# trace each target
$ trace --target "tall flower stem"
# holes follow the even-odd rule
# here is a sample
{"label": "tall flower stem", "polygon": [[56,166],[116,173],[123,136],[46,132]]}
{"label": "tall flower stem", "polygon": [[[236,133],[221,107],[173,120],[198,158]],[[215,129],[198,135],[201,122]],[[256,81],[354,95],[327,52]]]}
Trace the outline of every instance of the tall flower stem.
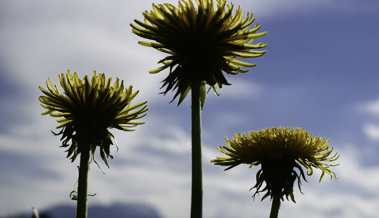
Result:
{"label": "tall flower stem", "polygon": [[77,218],[87,218],[87,206],[88,186],[88,177],[89,165],[90,153],[89,149],[85,149],[87,150],[81,152],[80,162],[79,171],[78,192],[77,209]]}
{"label": "tall flower stem", "polygon": [[281,202],[280,203],[281,198],[280,195],[275,195],[273,198],[271,209],[270,216],[270,218],[278,218],[278,215]]}
{"label": "tall flower stem", "polygon": [[202,182],[202,156],[201,133],[201,114],[200,91],[200,83],[192,83],[194,84],[191,90],[192,98],[191,118],[192,118],[191,124],[192,128],[192,175],[191,212],[191,218],[202,218],[202,197],[203,193]]}

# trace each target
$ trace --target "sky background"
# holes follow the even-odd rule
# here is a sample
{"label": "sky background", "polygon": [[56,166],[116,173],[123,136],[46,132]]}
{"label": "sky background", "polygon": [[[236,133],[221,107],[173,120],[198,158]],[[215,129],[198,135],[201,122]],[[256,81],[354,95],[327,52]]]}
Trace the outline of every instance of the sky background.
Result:
{"label": "sky background", "polygon": [[[110,170],[102,163],[103,174],[93,162],[89,175],[89,193],[98,193],[89,199],[89,204],[140,203],[155,207],[164,218],[189,218],[191,177],[190,116],[190,98],[186,99],[179,108],[176,101],[170,104],[173,94],[159,95],[161,82],[167,76],[168,70],[152,76],[147,71],[160,67],[157,63],[165,55],[153,49],[138,45],[139,37],[133,34],[130,25],[134,19],[143,20],[141,12],[152,9],[152,3],[170,3],[177,6],[177,0],[154,0],[75,1],[19,0],[21,1],[0,1],[0,216],[27,211],[33,206],[41,210],[60,204],[75,204],[68,198],[77,180],[77,161],[71,164],[58,138],[50,132],[58,125],[55,118],[39,115],[45,110],[39,105],[38,96],[42,95],[37,86],[44,87],[49,76],[58,86],[58,74],[77,71],[80,78],[92,74],[93,70],[113,78],[117,77],[140,92],[133,103],[148,100],[148,115],[142,120],[147,123],[137,127],[135,132],[122,132],[112,129],[120,149],[112,148],[113,160],[109,160]],[[223,167],[211,165],[210,160],[223,155],[214,148],[226,145],[224,138],[237,133],[277,126],[299,127],[330,140],[330,144],[340,155],[339,166],[331,168],[340,179],[336,181],[327,177],[319,184],[319,169],[302,186],[303,195],[296,188],[295,195],[297,203],[283,201],[279,215],[283,218],[320,217],[369,218],[378,217],[379,211],[379,58],[379,2],[375,0],[234,0],[235,7],[240,6],[244,12],[252,12],[267,35],[255,41],[268,43],[267,52],[264,56],[246,61],[259,64],[246,73],[227,78],[234,85],[222,87],[219,97],[211,91],[207,97],[202,115],[204,186],[204,218],[257,217],[268,217],[271,204],[269,200],[260,201],[261,195],[252,200],[253,191],[248,191],[255,183],[255,174],[260,167],[249,169],[246,164],[225,172]]]}

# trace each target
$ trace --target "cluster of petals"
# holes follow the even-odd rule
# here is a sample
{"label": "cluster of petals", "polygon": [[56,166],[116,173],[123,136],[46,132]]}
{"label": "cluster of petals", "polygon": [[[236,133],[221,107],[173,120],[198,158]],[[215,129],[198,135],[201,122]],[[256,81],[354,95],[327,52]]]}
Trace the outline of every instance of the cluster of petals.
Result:
{"label": "cluster of petals", "polygon": [[233,16],[233,4],[227,5],[225,0],[217,0],[217,5],[214,5],[214,0],[195,0],[197,6],[190,0],[187,1],[181,0],[177,8],[170,4],[161,4],[157,5],[153,4],[153,10],[149,12],[145,11],[143,15],[145,19],[144,22],[135,20],[136,24],[131,24],[134,33],[143,38],[155,41],[156,42],[148,42],[142,41],[138,44],[154,48],[169,55],[165,58],[159,61],[163,66],[149,72],[152,73],[158,73],[165,69],[170,69],[169,75],[163,82],[162,88],[167,86],[164,94],[171,90],[177,90],[173,100],[180,95],[178,105],[183,101],[193,86],[200,86],[201,94],[201,101],[203,106],[206,96],[206,83],[218,94],[215,87],[221,88],[224,85],[230,85],[223,75],[223,72],[229,75],[233,75],[249,71],[241,67],[254,67],[256,64],[244,62],[236,59],[243,58],[252,58],[261,56],[267,51],[252,50],[262,48],[267,45],[263,43],[252,44],[255,39],[265,35],[266,32],[257,33],[260,27],[257,23],[253,28],[250,28],[255,19],[248,13],[244,18],[242,10],[238,8]]}
{"label": "cluster of petals", "polygon": [[41,114],[59,118],[56,122],[61,123],[56,128],[62,130],[56,135],[62,135],[62,147],[69,147],[67,151],[73,162],[81,152],[90,150],[93,156],[97,146],[100,146],[100,154],[104,162],[108,165],[106,158],[111,157],[110,153],[110,147],[113,143],[112,140],[113,136],[108,130],[108,128],[116,128],[125,131],[134,131],[133,127],[145,123],[134,121],[145,116],[147,110],[146,105],[146,101],[131,106],[131,101],[139,92],[132,92],[132,86],[125,88],[123,82],[117,78],[112,87],[111,84],[112,78],[106,79],[105,74],[99,74],[98,76],[94,70],[91,80],[87,75],[81,81],[76,72],[72,75],[69,70],[65,76],[63,73],[59,77],[59,81],[64,93],[62,94],[49,78],[47,82],[47,90],[39,86],[40,90],[46,95],[38,97],[42,105],[47,110]]}
{"label": "cluster of petals", "polygon": [[[227,146],[221,146],[216,149],[228,156],[226,157],[218,157],[211,161],[216,165],[225,166],[227,170],[241,164],[248,164],[250,168],[255,165],[261,165],[261,169],[257,174],[257,184],[252,188],[257,188],[257,192],[260,192],[259,188],[261,187],[263,181],[267,184],[263,190],[268,191],[264,198],[272,194],[272,186],[278,182],[269,180],[281,180],[283,186],[280,194],[290,196],[293,201],[292,185],[297,178],[300,189],[300,178],[306,179],[302,168],[308,169],[308,175],[312,175],[315,167],[322,171],[320,183],[325,173],[332,177],[337,178],[334,172],[329,169],[330,166],[335,166],[339,164],[329,164],[324,162],[332,162],[338,159],[339,155],[336,153],[332,156],[333,147],[329,147],[329,141],[319,136],[315,137],[310,133],[301,128],[283,127],[274,127],[272,128],[262,129],[258,131],[249,131],[247,135],[243,133],[233,135],[233,140],[226,139]],[[288,175],[274,176],[285,172]],[[293,169],[298,169],[298,173]]]}

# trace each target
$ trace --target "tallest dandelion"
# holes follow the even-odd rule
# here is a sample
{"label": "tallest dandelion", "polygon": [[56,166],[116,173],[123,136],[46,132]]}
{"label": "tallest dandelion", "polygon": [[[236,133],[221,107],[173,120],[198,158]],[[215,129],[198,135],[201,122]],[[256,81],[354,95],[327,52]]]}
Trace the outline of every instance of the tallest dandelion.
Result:
{"label": "tallest dandelion", "polygon": [[266,32],[256,33],[261,28],[257,23],[251,30],[250,28],[255,19],[248,13],[244,18],[242,10],[238,8],[233,16],[233,4],[227,5],[225,0],[218,0],[216,7],[213,0],[196,0],[197,9],[191,0],[186,1],[182,0],[177,8],[170,4],[157,5],[153,4],[153,11],[145,11],[143,14],[145,22],[134,20],[139,26],[132,24],[133,32],[139,36],[157,42],[138,42],[142,45],[154,48],[169,55],[165,58],[159,61],[163,66],[149,72],[152,73],[158,73],[163,70],[169,68],[170,72],[164,81],[162,88],[166,86],[165,94],[170,90],[177,89],[174,99],[179,95],[179,105],[193,87],[200,85],[201,103],[203,106],[206,94],[205,83],[214,89],[217,95],[216,85],[220,88],[224,85],[230,85],[222,73],[224,72],[229,75],[234,75],[249,71],[240,67],[253,67],[257,64],[243,62],[236,59],[243,58],[252,58],[261,56],[267,51],[262,51],[252,50],[265,47],[267,44],[261,43],[253,44],[255,39],[267,34]]}
{"label": "tallest dandelion", "polygon": [[201,149],[201,113],[206,97],[206,83],[217,93],[217,87],[222,89],[222,85],[230,85],[223,74],[232,75],[247,72],[243,67],[253,67],[257,64],[243,62],[237,59],[260,57],[267,51],[252,50],[263,48],[268,45],[261,43],[253,44],[255,39],[264,36],[266,32],[256,33],[261,27],[257,24],[251,28],[254,18],[248,12],[244,18],[242,10],[238,8],[233,16],[233,4],[227,5],[225,0],[210,0],[194,0],[195,4],[190,0],[180,0],[177,8],[170,4],[153,5],[153,10],[143,12],[144,22],[135,20],[135,24],[131,24],[134,33],[139,36],[155,42],[139,42],[142,46],[152,47],[169,55],[158,62],[164,65],[154,70],[149,73],[157,73],[169,68],[169,75],[163,80],[164,94],[176,90],[173,100],[179,96],[178,106],[184,100],[190,91],[192,96],[191,100],[192,108],[192,182],[191,217],[196,218],[202,217],[202,172]]}

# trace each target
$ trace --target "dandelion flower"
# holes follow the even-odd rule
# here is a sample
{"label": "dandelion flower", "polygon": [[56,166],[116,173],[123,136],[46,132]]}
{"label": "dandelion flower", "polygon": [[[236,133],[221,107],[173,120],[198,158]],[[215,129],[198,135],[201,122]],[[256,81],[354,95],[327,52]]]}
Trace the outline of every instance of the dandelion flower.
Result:
{"label": "dandelion flower", "polygon": [[137,95],[138,91],[132,93],[132,86],[125,88],[123,82],[117,78],[112,87],[111,84],[112,78],[106,79],[105,74],[101,74],[97,75],[95,70],[91,79],[86,75],[82,81],[78,76],[76,72],[72,76],[68,70],[66,77],[63,73],[58,78],[65,94],[61,93],[49,78],[47,82],[48,91],[41,87],[38,88],[46,95],[38,97],[41,103],[41,106],[48,110],[41,115],[49,115],[53,117],[62,118],[56,121],[61,124],[55,128],[62,130],[57,135],[62,135],[62,147],[68,147],[67,153],[67,157],[70,157],[73,162],[80,153],[90,151],[94,160],[94,155],[97,145],[99,148],[101,157],[108,167],[107,157],[113,157],[110,154],[110,146],[112,142],[113,135],[108,131],[108,127],[126,131],[133,131],[133,127],[145,123],[134,121],[145,116],[148,109],[146,107],[146,101],[131,106],[132,99]]}
{"label": "dandelion flower", "polygon": [[257,64],[243,62],[236,59],[243,58],[252,58],[261,56],[267,51],[258,51],[252,49],[260,49],[267,45],[263,43],[253,44],[255,39],[265,35],[266,32],[256,33],[261,28],[257,23],[251,30],[250,27],[255,19],[248,13],[243,19],[243,13],[239,6],[233,16],[233,4],[227,5],[225,0],[217,0],[216,7],[213,0],[195,0],[197,8],[191,0],[180,0],[178,8],[170,4],[153,4],[153,10],[149,12],[145,11],[143,15],[145,19],[144,22],[135,20],[137,25],[131,24],[134,33],[143,38],[155,41],[156,42],[139,42],[141,45],[154,48],[169,55],[165,58],[159,61],[163,66],[149,72],[154,74],[168,68],[170,69],[169,75],[164,79],[162,88],[167,86],[163,94],[165,94],[170,90],[177,90],[174,96],[173,100],[180,95],[178,105],[185,99],[191,88],[200,86],[200,95],[201,105],[203,106],[206,95],[206,83],[215,91],[218,96],[216,86],[220,88],[224,85],[230,85],[222,73],[224,72],[228,75],[234,75],[249,71],[241,67],[253,67]]}
{"label": "dandelion flower", "polygon": [[[296,179],[298,180],[298,186],[300,190],[301,178],[307,181],[302,167],[308,170],[308,175],[312,175],[315,168],[321,169],[322,173],[319,181],[321,181],[325,173],[337,179],[335,173],[329,170],[329,167],[339,165],[337,164],[328,164],[323,162],[331,162],[336,160],[340,156],[336,153],[329,157],[334,147],[328,148],[329,142],[319,136],[313,138],[311,133],[299,128],[285,127],[273,127],[265,130],[253,131],[249,132],[249,135],[241,134],[234,134],[232,142],[226,138],[227,147],[223,146],[216,149],[229,157],[217,157],[217,159],[211,160],[215,165],[226,166],[226,170],[230,169],[240,164],[249,164],[250,168],[255,165],[261,165],[261,169],[257,172],[255,185],[252,189],[256,188],[255,194],[266,191],[265,195],[263,196],[262,200],[270,195],[272,198],[276,196],[283,200],[283,196],[290,197],[295,203],[293,192],[293,185]],[[267,185],[262,189],[263,182]]]}

